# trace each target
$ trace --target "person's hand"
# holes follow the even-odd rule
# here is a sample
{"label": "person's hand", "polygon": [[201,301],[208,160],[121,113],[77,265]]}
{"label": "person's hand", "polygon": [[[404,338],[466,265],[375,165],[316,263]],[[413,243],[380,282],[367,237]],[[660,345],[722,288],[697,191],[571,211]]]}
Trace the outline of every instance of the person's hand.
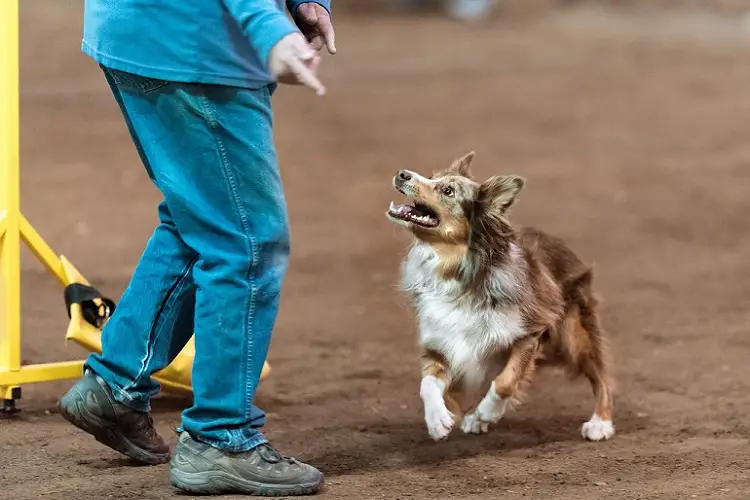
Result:
{"label": "person's hand", "polygon": [[269,69],[279,83],[294,85],[303,85],[315,91],[317,95],[321,96],[325,94],[325,88],[316,75],[320,60],[320,56],[315,52],[302,34],[296,32],[288,35],[281,39],[272,49],[269,56]]}
{"label": "person's hand", "polygon": [[330,15],[328,11],[322,6],[314,2],[307,2],[302,4],[297,8],[296,17],[299,28],[315,50],[320,51],[325,45],[330,54],[335,54],[337,51],[335,44],[335,34]]}

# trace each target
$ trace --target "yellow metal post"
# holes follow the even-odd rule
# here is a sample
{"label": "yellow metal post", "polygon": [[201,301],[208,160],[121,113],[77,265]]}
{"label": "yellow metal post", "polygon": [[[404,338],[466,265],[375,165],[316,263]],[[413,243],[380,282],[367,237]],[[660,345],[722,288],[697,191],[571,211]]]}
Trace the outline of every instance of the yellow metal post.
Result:
{"label": "yellow metal post", "polygon": [[20,294],[21,290],[20,249],[22,240],[61,283],[66,284],[61,261],[22,215],[20,210],[19,99],[19,7],[18,0],[0,0],[0,398],[3,402],[0,411],[14,409],[13,401],[20,396],[20,386],[24,384],[71,378],[81,375],[83,362],[78,361],[21,366],[21,311]]}
{"label": "yellow metal post", "polygon": [[[19,13],[17,0],[3,0],[0,4],[0,211],[4,212],[2,224],[4,230],[0,244],[0,372],[11,372],[19,370],[21,361],[20,342],[20,213],[19,142]],[[3,386],[0,377],[0,399],[9,399],[14,386]]]}

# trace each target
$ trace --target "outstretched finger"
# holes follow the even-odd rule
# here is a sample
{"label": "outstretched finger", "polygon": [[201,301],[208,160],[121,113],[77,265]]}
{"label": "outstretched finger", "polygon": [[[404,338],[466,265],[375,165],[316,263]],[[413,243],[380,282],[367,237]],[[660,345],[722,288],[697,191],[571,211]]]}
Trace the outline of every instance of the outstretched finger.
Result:
{"label": "outstretched finger", "polygon": [[332,24],[330,16],[326,15],[318,16],[318,25],[317,23],[318,32],[322,35],[325,40],[327,48],[330,54],[335,54],[337,51],[335,44],[335,31]]}
{"label": "outstretched finger", "polygon": [[316,92],[317,96],[324,96],[326,89],[314,73],[298,58],[294,58],[289,63],[290,68],[297,78],[299,82]]}

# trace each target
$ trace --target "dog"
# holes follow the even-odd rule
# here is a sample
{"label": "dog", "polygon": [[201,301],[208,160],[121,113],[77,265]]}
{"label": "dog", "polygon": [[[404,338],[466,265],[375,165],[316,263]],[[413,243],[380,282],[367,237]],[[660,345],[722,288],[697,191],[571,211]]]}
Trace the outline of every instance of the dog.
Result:
{"label": "dog", "polygon": [[506,217],[526,182],[518,175],[494,176],[481,183],[474,180],[470,168],[475,155],[473,150],[429,178],[408,170],[397,171],[392,185],[413,203],[396,205],[392,201],[386,217],[410,231],[414,241],[401,266],[401,289],[411,296],[418,320],[422,378],[420,391],[428,433],[436,442],[447,438],[460,417],[463,432],[481,435],[502,418],[508,408],[518,403],[523,389],[528,386],[537,367],[550,366],[564,367],[572,379],[583,374],[591,383],[596,402],[592,417],[582,425],[582,438],[595,442],[614,437],[612,385],[605,337],[599,325],[598,308],[600,301],[592,289],[593,269],[583,263],[561,239],[532,228],[514,228]]}

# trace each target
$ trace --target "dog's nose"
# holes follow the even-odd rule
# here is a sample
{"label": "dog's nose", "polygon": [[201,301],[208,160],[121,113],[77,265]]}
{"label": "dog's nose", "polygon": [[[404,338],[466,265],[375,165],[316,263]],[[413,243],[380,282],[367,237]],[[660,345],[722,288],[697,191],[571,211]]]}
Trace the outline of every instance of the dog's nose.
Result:
{"label": "dog's nose", "polygon": [[404,170],[399,170],[397,174],[398,179],[402,181],[408,181],[412,179],[412,176],[408,171]]}

